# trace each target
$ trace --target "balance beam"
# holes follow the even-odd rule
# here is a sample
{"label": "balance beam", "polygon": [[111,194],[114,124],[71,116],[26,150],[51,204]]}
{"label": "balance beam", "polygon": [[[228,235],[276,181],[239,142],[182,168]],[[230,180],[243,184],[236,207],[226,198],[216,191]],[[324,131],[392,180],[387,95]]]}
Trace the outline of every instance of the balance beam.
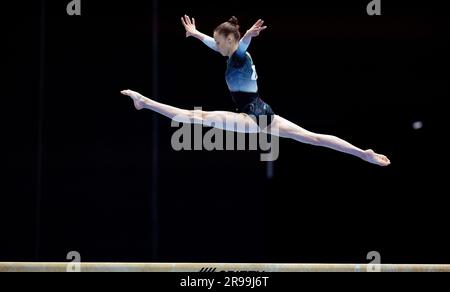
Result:
{"label": "balance beam", "polygon": [[[231,272],[330,272],[366,272],[370,271],[391,272],[450,272],[450,265],[410,264],[381,264],[377,265],[361,264],[292,264],[250,263],[81,263],[79,267],[81,272],[220,272],[224,271]],[[25,263],[12,262],[8,263],[0,263],[0,272],[68,272],[75,263],[46,263],[42,262],[30,263]]]}

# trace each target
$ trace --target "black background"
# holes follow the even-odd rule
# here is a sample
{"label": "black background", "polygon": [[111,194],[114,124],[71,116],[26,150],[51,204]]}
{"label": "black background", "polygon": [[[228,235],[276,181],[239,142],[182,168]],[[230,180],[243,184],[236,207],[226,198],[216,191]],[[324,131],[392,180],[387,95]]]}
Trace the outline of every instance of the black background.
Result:
{"label": "black background", "polygon": [[[1,224],[0,261],[63,261],[70,250],[80,251],[83,261],[102,261],[312,262],[365,262],[368,251],[380,251],[382,263],[448,263],[450,259],[447,225],[446,182],[445,101],[449,94],[448,30],[445,9],[433,2],[412,3],[407,1],[382,1],[382,16],[367,16],[367,1],[320,1],[309,3],[280,0],[269,2],[159,1],[155,20],[152,1],[104,1],[82,0],[82,16],[66,15],[68,0],[20,2],[3,7],[7,14],[5,54],[6,83],[2,91],[2,112],[3,176],[0,192]],[[211,35],[216,26],[234,14],[240,19],[243,33],[260,17],[270,27],[253,41],[249,49],[258,71],[260,96],[280,115],[311,131],[339,136],[364,149],[371,148],[390,157],[392,165],[386,168],[377,167],[345,154],[288,140],[280,140],[280,158],[274,163],[274,179],[266,179],[266,162],[259,161],[259,151],[173,151],[169,141],[176,129],[170,127],[170,120],[147,111],[137,112],[128,98],[120,95],[120,90],[130,88],[162,102],[186,109],[202,106],[204,110],[234,110],[224,79],[225,59],[193,38],[185,39],[180,17],[185,13],[196,18],[198,30]],[[422,120],[424,127],[415,131],[411,124]],[[153,23],[157,23],[158,43],[154,43]],[[152,191],[156,190],[157,200],[152,199]]]}

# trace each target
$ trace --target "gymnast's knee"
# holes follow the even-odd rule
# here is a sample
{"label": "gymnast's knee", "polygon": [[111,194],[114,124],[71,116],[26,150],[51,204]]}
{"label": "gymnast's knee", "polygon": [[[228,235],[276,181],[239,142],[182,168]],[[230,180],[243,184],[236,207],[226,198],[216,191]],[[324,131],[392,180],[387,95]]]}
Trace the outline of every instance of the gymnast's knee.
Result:
{"label": "gymnast's knee", "polygon": [[202,110],[189,110],[189,117],[193,122],[194,123],[202,123],[206,120],[207,116],[208,113]]}
{"label": "gymnast's knee", "polygon": [[323,144],[323,140],[321,136],[321,135],[313,133],[309,133],[305,135],[306,142],[312,145],[319,146]]}
{"label": "gymnast's knee", "polygon": [[318,146],[322,145],[323,141],[323,140],[319,134],[311,133],[310,132],[306,133],[299,133],[296,131],[294,131],[289,134],[288,134],[290,138],[297,140],[301,141],[300,142],[316,146]]}
{"label": "gymnast's knee", "polygon": [[178,112],[175,116],[171,117],[172,120],[176,122],[183,123],[202,123],[205,115],[203,111],[199,110],[181,110],[181,112]]}

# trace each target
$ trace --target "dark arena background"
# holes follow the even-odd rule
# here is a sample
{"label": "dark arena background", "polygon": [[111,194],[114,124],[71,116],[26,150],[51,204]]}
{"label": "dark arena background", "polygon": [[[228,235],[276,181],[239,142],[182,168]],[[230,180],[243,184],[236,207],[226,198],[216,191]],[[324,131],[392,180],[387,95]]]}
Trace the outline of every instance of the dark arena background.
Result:
{"label": "dark arena background", "polygon": [[[69,0],[48,1],[41,0],[6,4],[7,30],[2,43],[7,50],[2,67],[7,74],[2,90],[2,116],[3,172],[0,193],[0,262],[68,262],[68,252],[76,251],[85,263],[230,263],[327,264],[370,263],[373,250],[382,264],[450,264],[448,228],[448,158],[446,121],[449,92],[449,47],[448,12],[431,1],[415,2],[381,0],[381,15],[368,16],[366,9],[370,1],[178,1],[153,0],[103,1],[81,0],[81,15],[69,16],[66,11]],[[272,163],[260,161],[261,151],[175,151],[170,144],[175,130],[169,119],[148,110],[136,111],[130,98],[120,94],[121,90],[132,89],[163,103],[186,109],[235,111],[224,77],[226,58],[212,51],[197,39],[187,38],[179,18],[185,14],[194,17],[199,31],[212,36],[214,28],[234,15],[240,20],[242,34],[261,17],[268,28],[252,40],[249,50],[258,71],[259,93],[277,114],[311,131],[338,136],[363,149],[372,149],[389,157],[392,165],[379,167],[346,154],[281,138],[278,159]]]}

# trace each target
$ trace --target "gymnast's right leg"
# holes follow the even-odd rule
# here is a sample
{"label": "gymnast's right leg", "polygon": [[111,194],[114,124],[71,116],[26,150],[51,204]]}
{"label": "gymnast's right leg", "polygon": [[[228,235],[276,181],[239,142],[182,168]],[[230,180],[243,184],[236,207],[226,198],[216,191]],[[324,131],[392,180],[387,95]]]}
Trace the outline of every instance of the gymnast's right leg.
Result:
{"label": "gymnast's right leg", "polygon": [[132,98],[136,109],[141,110],[145,108],[159,113],[177,122],[184,123],[204,124],[204,125],[224,130],[245,133],[259,133],[260,129],[254,120],[250,118],[250,116],[244,113],[237,113],[225,111],[213,111],[191,110],[187,110],[160,103],[143,96],[139,93],[131,90],[123,90],[121,93]]}

